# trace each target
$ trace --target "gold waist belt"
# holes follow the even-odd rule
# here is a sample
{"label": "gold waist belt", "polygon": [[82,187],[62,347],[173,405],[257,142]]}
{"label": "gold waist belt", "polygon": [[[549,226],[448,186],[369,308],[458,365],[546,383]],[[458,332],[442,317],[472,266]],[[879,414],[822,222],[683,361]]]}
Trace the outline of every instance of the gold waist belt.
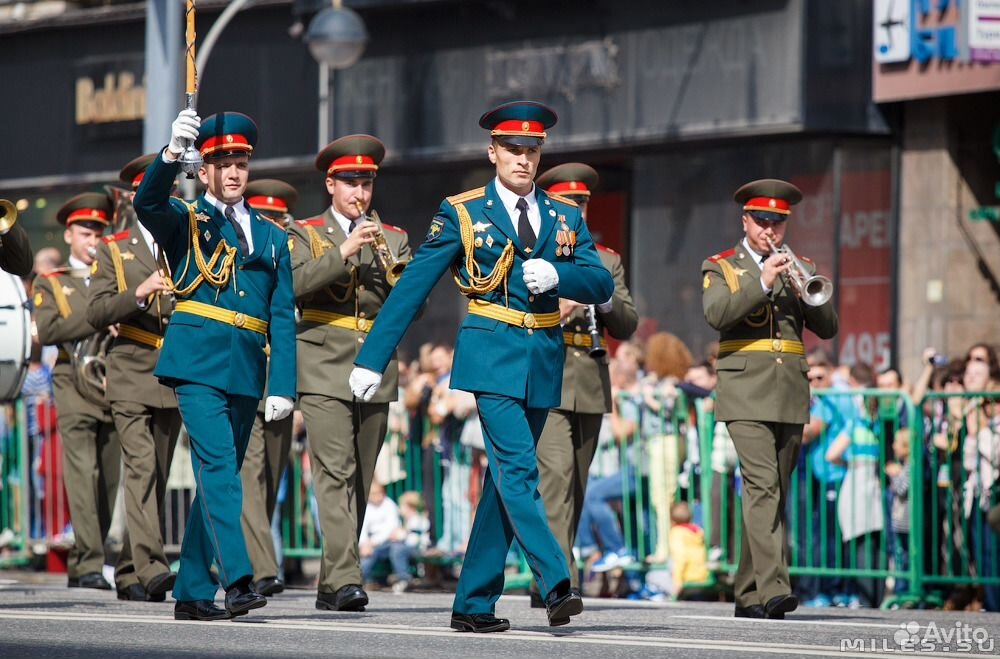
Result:
{"label": "gold waist belt", "polygon": [[339,314],[315,309],[309,309],[307,308],[302,311],[301,320],[315,323],[328,325],[356,331],[369,332],[375,319],[363,318]]}
{"label": "gold waist belt", "polygon": [[[591,336],[588,334],[564,331],[564,341],[565,345],[575,347],[591,347]],[[607,348],[607,342],[603,335],[600,339],[600,343],[601,347]]]}
{"label": "gold waist belt", "polygon": [[71,356],[69,352],[61,346],[58,350],[57,363],[69,363],[71,360]]}
{"label": "gold waist belt", "polygon": [[549,313],[539,314],[528,313],[515,310],[499,305],[476,299],[470,299],[468,306],[468,313],[497,320],[514,326],[526,328],[530,330],[538,328],[548,328],[560,326],[560,313],[557,311]]}
{"label": "gold waist belt", "polygon": [[755,340],[750,339],[746,340],[729,340],[720,342],[719,349],[720,354],[745,351],[758,352],[775,352],[795,354],[804,356],[805,352],[803,344],[799,341],[780,339],[759,339]]}
{"label": "gold waist belt", "polygon": [[122,324],[118,330],[119,336],[124,337],[138,343],[154,348],[158,349],[162,348],[163,342],[163,337],[155,333],[144,330],[130,325]]}
{"label": "gold waist belt", "polygon": [[267,322],[242,313],[191,300],[182,300],[177,302],[175,311],[187,313],[211,319],[228,324],[241,329],[245,329],[266,335],[268,330]]}

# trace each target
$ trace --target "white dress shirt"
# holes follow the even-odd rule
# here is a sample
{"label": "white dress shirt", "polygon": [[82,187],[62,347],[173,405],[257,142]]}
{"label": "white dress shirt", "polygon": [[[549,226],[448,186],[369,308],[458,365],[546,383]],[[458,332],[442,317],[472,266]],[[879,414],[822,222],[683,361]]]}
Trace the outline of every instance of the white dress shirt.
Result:
{"label": "white dress shirt", "polygon": [[356,220],[352,220],[337,211],[335,207],[331,205],[330,209],[334,218],[346,236],[349,236],[351,232],[351,225],[355,222],[359,223],[364,221],[364,216],[359,216]]}
{"label": "white dress shirt", "polygon": [[[516,232],[519,227],[520,212],[516,207],[518,201],[521,197],[504,186],[500,180],[496,177],[494,184],[501,202],[508,213],[514,228]],[[527,214],[529,223],[535,233],[536,239],[540,234],[540,230],[541,218],[535,194],[534,183],[531,190],[524,198],[527,202]]]}
{"label": "white dress shirt", "polygon": [[[253,253],[253,242],[251,228],[250,211],[242,196],[239,201],[232,205],[235,213],[235,218],[243,230],[247,243],[247,251],[248,255]],[[206,201],[215,206],[224,217],[227,204],[214,197],[211,192],[206,190],[204,194]],[[238,243],[235,247],[239,247]]]}
{"label": "white dress shirt", "polygon": [[91,280],[90,273],[93,268],[70,254],[68,261],[68,265],[71,267],[71,272],[86,271],[87,275],[83,279],[88,288]]}
{"label": "white dress shirt", "polygon": [[[748,254],[751,255],[761,271],[763,270],[763,261],[770,255],[761,255],[751,248],[746,237],[743,237],[742,244],[743,248],[746,249]],[[760,281],[763,291],[767,294],[771,293],[772,289],[767,287],[764,283],[761,275]]]}

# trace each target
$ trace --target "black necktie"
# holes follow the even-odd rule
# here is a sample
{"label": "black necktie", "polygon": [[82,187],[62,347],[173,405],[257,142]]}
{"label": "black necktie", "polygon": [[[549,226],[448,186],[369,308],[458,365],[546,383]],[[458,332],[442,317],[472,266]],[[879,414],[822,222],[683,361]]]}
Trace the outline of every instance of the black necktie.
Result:
{"label": "black necktie", "polygon": [[358,220],[351,220],[350,219],[348,228],[347,235],[350,235],[356,227],[357,225]]}
{"label": "black necktie", "polygon": [[225,212],[225,216],[232,226],[237,235],[240,245],[241,253],[245,258],[248,254],[248,245],[246,237],[242,227],[235,217],[235,212],[232,206],[226,206]]}
{"label": "black necktie", "polygon": [[527,251],[531,250],[535,247],[536,235],[530,224],[527,213],[527,201],[522,197],[516,202],[516,208],[520,211],[518,227],[518,240]]}

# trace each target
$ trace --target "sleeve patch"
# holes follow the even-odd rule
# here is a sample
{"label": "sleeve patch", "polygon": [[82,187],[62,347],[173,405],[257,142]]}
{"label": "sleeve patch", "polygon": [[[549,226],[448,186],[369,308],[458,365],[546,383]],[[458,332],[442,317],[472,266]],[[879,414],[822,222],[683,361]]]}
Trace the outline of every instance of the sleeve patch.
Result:
{"label": "sleeve patch", "polygon": [[430,242],[438,238],[442,233],[444,225],[444,221],[442,219],[435,217],[432,221],[427,234],[426,241]]}
{"label": "sleeve patch", "polygon": [[38,308],[42,305],[43,301],[43,295],[41,292],[37,292],[34,296],[33,301],[34,307]]}

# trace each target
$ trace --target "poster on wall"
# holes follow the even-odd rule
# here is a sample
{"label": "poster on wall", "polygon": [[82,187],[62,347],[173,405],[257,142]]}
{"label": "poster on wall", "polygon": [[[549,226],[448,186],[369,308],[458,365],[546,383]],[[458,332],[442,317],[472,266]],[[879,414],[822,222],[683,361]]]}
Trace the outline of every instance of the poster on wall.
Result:
{"label": "poster on wall", "polygon": [[909,0],[875,0],[873,13],[874,59],[879,64],[906,62],[910,57],[911,47],[911,5]]}
{"label": "poster on wall", "polygon": [[1000,62],[1000,0],[968,0],[968,32],[970,60],[982,62]]}
{"label": "poster on wall", "polygon": [[838,338],[840,363],[846,365],[862,362],[870,364],[878,371],[889,367],[892,355],[891,336],[892,285],[891,214],[890,208],[891,176],[888,170],[862,171],[856,170],[843,172],[841,192],[840,251],[838,286],[840,328]]}

